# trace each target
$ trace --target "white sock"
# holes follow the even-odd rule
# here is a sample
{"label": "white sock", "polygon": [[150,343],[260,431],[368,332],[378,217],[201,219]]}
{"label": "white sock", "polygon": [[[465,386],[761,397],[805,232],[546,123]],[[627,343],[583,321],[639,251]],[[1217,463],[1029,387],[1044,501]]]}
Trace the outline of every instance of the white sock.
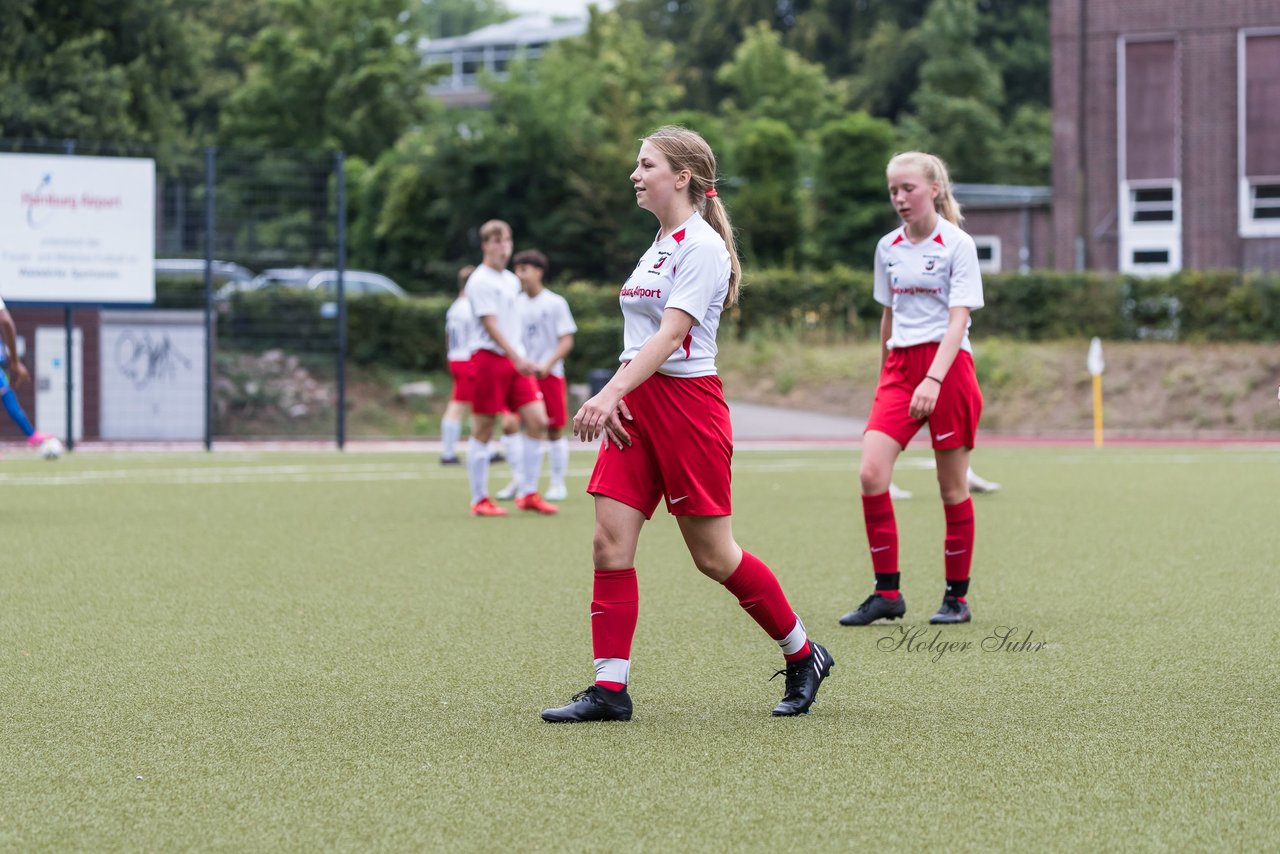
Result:
{"label": "white sock", "polygon": [[488,496],[489,456],[486,445],[473,437],[469,439],[467,454],[467,465],[473,504]]}
{"label": "white sock", "polygon": [[605,681],[619,683],[624,685],[628,684],[630,664],[629,659],[611,658],[595,658],[596,682]]}
{"label": "white sock", "polygon": [[502,452],[507,458],[507,465],[511,467],[511,482],[520,485],[520,472],[525,462],[525,434],[519,433],[504,433],[502,439]]}
{"label": "white sock", "polygon": [[522,468],[519,474],[519,492],[522,496],[537,491],[542,469],[542,461],[546,443],[545,440],[535,440],[526,436],[524,442]]}
{"label": "white sock", "polygon": [[797,614],[795,625],[791,632],[785,637],[777,642],[781,648],[784,655],[788,655],[796,653],[803,649],[804,645],[807,640],[807,633]]}
{"label": "white sock", "polygon": [[451,458],[456,457],[456,444],[461,435],[461,420],[442,420],[441,424],[442,434],[442,456],[446,458]]}
{"label": "white sock", "polygon": [[567,471],[570,451],[568,438],[563,436],[558,439],[549,442],[550,472],[550,482],[552,486],[564,487]]}

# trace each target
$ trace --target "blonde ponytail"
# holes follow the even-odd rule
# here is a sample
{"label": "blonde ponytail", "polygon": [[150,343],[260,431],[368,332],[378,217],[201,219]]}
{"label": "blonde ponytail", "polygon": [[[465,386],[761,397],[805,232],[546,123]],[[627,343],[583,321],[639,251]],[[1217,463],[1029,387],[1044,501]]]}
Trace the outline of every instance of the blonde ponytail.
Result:
{"label": "blonde ponytail", "polygon": [[725,242],[726,248],[729,253],[731,266],[727,294],[722,307],[728,308],[737,303],[740,292],[742,275],[740,261],[737,251],[733,231],[726,208],[717,195],[710,197],[704,196],[704,204],[702,214],[706,222],[717,231]]}

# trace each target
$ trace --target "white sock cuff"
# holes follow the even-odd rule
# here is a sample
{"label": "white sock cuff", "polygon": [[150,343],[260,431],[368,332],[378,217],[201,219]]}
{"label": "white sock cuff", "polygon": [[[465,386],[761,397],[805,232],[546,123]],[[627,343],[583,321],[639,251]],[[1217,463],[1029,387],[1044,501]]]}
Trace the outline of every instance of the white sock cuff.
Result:
{"label": "white sock cuff", "polygon": [[629,659],[611,658],[595,658],[596,681],[607,681],[628,684],[630,665]]}
{"label": "white sock cuff", "polygon": [[807,640],[807,634],[802,622],[797,614],[796,621],[796,625],[787,636],[777,642],[785,655],[790,655],[798,652],[802,649]]}

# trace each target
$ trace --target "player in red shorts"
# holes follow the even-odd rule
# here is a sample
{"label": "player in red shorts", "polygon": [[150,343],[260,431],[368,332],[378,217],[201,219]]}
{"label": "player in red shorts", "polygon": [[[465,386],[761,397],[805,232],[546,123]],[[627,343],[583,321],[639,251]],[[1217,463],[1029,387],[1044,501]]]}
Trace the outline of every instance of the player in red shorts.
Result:
{"label": "player in red shorts", "polygon": [[[567,497],[565,484],[569,455],[568,438],[562,433],[567,424],[567,387],[565,378],[564,359],[573,348],[577,327],[567,301],[545,287],[544,280],[549,264],[547,257],[539,250],[524,250],[514,256],[512,264],[523,291],[519,304],[522,321],[522,343],[526,356],[535,366],[534,375],[542,392],[548,417],[547,441],[543,444],[550,457],[550,480],[544,496],[549,501],[561,501]],[[524,485],[525,491],[537,491],[537,479]]]}
{"label": "player in red shorts", "polygon": [[[485,259],[468,278],[465,293],[479,324],[475,329],[472,362],[473,377],[472,408],[473,432],[468,447],[467,464],[472,496],[471,513],[478,516],[504,516],[508,512],[493,503],[488,494],[489,457],[486,446],[492,436],[497,416],[506,411],[518,413],[532,442],[526,443],[522,460],[511,460],[513,468],[525,467],[537,473],[541,466],[541,441],[546,435],[547,417],[540,390],[531,376],[535,367],[524,357],[520,345],[520,322],[516,304],[520,289],[518,280],[506,267],[512,252],[513,241],[510,226],[501,220],[490,220],[480,228],[480,237]],[[549,515],[557,513],[559,508],[546,502],[534,491],[518,496],[517,508]]]}
{"label": "player in red shorts", "polygon": [[469,264],[458,271],[458,295],[446,313],[447,362],[453,381],[451,396],[441,420],[442,438],[442,450],[440,461],[441,465],[456,465],[460,463],[455,448],[461,436],[462,419],[470,407],[473,380],[471,365],[472,348],[470,343],[476,319],[465,294],[466,283],[475,267]]}
{"label": "player in red shorts", "polygon": [[972,618],[966,601],[974,543],[974,515],[966,476],[982,406],[968,335],[971,311],[983,307],[983,292],[975,243],[960,227],[960,209],[954,198],[945,164],[930,153],[906,152],[891,158],[886,171],[890,198],[903,224],[880,240],[874,257],[874,296],[884,307],[881,323],[882,369],[863,441],[860,477],[864,514],[876,589],[857,609],[839,618],[842,625],[865,625],[881,618],[897,619],[906,613],[899,587],[898,537],[893,506],[888,491],[896,459],[920,428],[929,426],[946,522],[944,546],[945,594],[930,623],[962,623]]}
{"label": "player in red shorts", "polygon": [[715,190],[715,156],[701,136],[685,128],[663,127],[644,139],[631,177],[638,205],[654,214],[660,223],[658,234],[619,293],[624,319],[624,349],[619,370],[602,390],[583,405],[573,420],[574,434],[586,442],[604,438],[587,490],[595,499],[594,576],[591,621],[596,682],[561,707],[542,711],[548,722],[629,721],[633,704],[627,690],[638,603],[635,558],[640,530],[662,500],[676,519],[693,561],[701,572],[724,585],[753,619],[781,646],[785,661],[785,694],[772,713],[781,717],[806,713],[834,663],[826,649],[810,640],[769,566],[737,545],[731,523],[732,427],[715,364],[717,331],[722,311],[736,301],[741,275],[728,215]]}

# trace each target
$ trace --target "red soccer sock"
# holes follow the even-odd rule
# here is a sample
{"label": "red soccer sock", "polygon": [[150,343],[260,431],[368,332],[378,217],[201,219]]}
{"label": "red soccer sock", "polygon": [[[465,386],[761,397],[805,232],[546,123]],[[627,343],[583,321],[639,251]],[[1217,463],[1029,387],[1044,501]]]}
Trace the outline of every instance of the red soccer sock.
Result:
{"label": "red soccer sock", "polygon": [[742,608],[782,647],[785,659],[789,661],[801,659],[810,654],[810,646],[803,626],[789,604],[774,574],[765,563],[744,550],[740,564],[723,585],[737,598]]}
{"label": "red soccer sock", "polygon": [[591,618],[593,649],[596,668],[596,684],[615,691],[625,690],[629,675],[630,652],[638,615],[638,583],[635,569],[605,570],[596,568],[594,575],[593,599],[591,605]]}
{"label": "red soccer sock", "polygon": [[968,589],[975,535],[975,529],[972,499],[969,498],[957,505],[944,505],[946,528],[944,544],[944,563],[947,595],[955,596],[963,601]]}
{"label": "red soccer sock", "polygon": [[863,495],[862,500],[865,524],[875,580],[876,592],[888,599],[899,597],[898,534],[892,500],[887,491],[877,495]]}

